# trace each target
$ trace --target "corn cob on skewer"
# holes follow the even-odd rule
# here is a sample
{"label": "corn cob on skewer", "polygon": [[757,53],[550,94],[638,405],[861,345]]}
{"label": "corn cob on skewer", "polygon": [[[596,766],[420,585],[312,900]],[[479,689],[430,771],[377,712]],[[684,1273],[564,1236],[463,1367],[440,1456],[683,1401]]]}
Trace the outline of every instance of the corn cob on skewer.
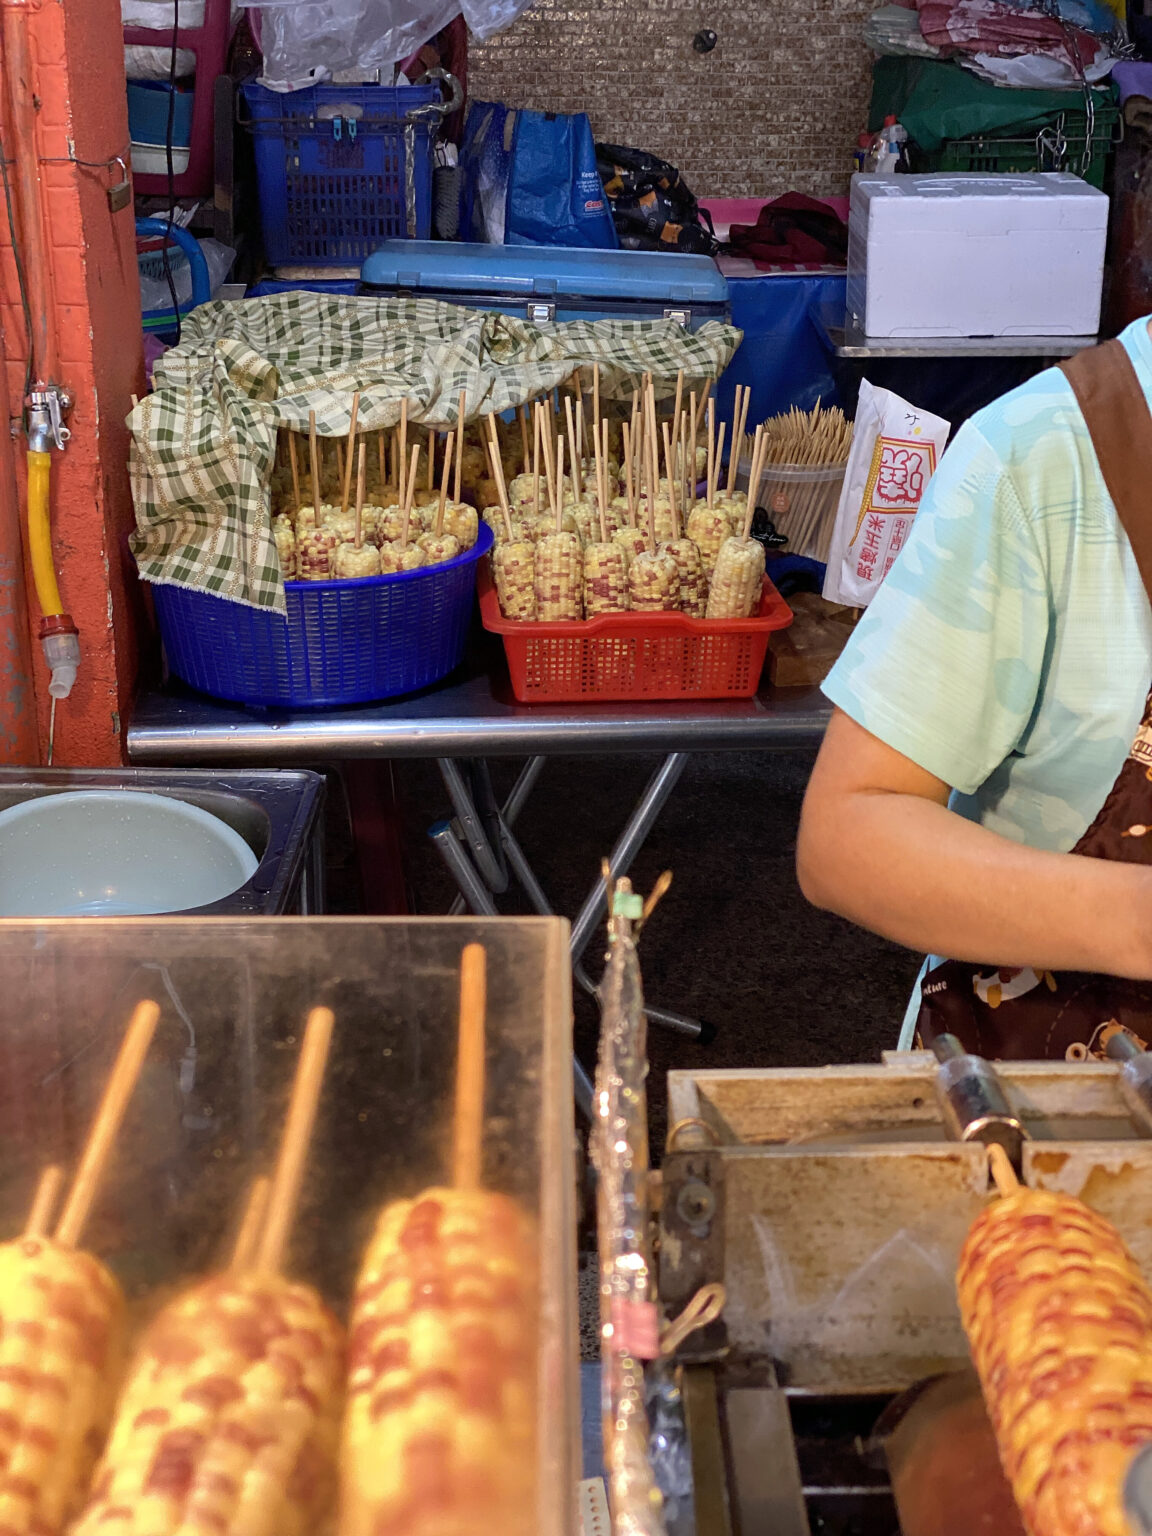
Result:
{"label": "corn cob on skewer", "polygon": [[558,473],[549,477],[549,488],[552,496],[555,531],[540,538],[536,547],[535,582],[537,617],[541,622],[557,622],[579,620],[582,616],[583,561],[579,537],[574,533],[563,530],[559,486],[563,479],[564,443],[562,438],[558,446]]}
{"label": "corn cob on skewer", "polygon": [[1113,1226],[1074,1197],[1019,1187],[1008,1163],[991,1152],[1004,1195],[976,1219],[963,1248],[957,1278],[960,1309],[1007,1476],[1031,1536],[1126,1536],[1129,1529],[1122,1505],[1122,1482],[1136,1447],[1152,1439],[1152,1293]]}
{"label": "corn cob on skewer", "polygon": [[332,1014],[316,1008],[309,1017],[276,1171],[258,1239],[249,1244],[249,1221],[245,1220],[236,1260],[246,1265],[205,1280],[163,1310],[146,1333],[118,1409],[116,1421],[84,1514],[72,1532],[81,1536],[309,1536],[319,1528],[333,1497],[343,1370],[343,1334],[312,1288],[287,1282],[278,1272],[296,1202],[331,1037]]}
{"label": "corn cob on skewer", "polygon": [[[366,483],[365,444],[360,443],[358,453],[355,508],[352,517],[351,539],[341,543],[337,549],[334,562],[334,575],[342,579],[368,577],[380,574],[380,557],[376,546],[363,542],[363,507]],[[358,405],[358,394],[354,400],[353,423]]]}
{"label": "corn cob on skewer", "polygon": [[348,1407],[342,1443],[340,1536],[462,1536],[468,1531],[527,1536],[536,1529],[534,1457],[536,1398],[535,1368],[537,1259],[533,1224],[514,1202],[481,1187],[485,1114],[484,1021],[486,975],[483,948],[469,944],[462,956],[453,1147],[453,1188],[434,1188],[385,1208],[363,1262],[353,1304]]}
{"label": "corn cob on skewer", "polygon": [[495,546],[492,557],[494,579],[502,616],[508,619],[527,621],[538,617],[534,580],[536,551],[532,543],[517,536],[512,521],[502,478],[498,454],[494,442],[489,442],[489,452],[493,473],[498,477],[502,496],[501,504],[504,540]]}
{"label": "corn cob on skewer", "polygon": [[[606,421],[602,428],[594,423],[595,467],[599,508],[599,541],[586,544],[583,553],[583,592],[585,614],[590,617],[603,613],[626,611],[628,605],[628,558],[625,549],[610,539],[606,513],[608,496],[605,466],[608,431]],[[571,401],[567,400],[569,434],[574,443],[575,436],[572,422]]]}
{"label": "corn cob on skewer", "polygon": [[296,579],[297,563],[296,535],[290,518],[282,512],[273,518],[273,536],[280,562],[284,581]]}
{"label": "corn cob on skewer", "polygon": [[[708,596],[707,615],[708,619],[741,619],[751,616],[755,611],[761,595],[765,565],[765,553],[762,545],[749,537],[754,506],[749,502],[741,535],[727,539],[720,549]],[[757,483],[766,446],[763,426],[757,429],[752,461],[750,483]]]}

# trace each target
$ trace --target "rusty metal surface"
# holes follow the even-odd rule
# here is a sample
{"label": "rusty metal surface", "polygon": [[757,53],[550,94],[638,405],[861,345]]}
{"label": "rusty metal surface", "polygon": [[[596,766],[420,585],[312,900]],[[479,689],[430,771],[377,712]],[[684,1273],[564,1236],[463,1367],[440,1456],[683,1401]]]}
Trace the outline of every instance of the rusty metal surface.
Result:
{"label": "rusty metal surface", "polygon": [[968,1354],[954,1299],[954,1267],[969,1225],[987,1199],[986,1153],[980,1146],[953,1144],[939,1147],[850,1149],[832,1152],[774,1149],[727,1154],[724,1276],[729,1299],[725,1314],[733,1350],[743,1357],[776,1360],[783,1384],[812,1390],[899,1391],[921,1376],[962,1365]]}
{"label": "rusty metal surface", "polygon": [[[702,1286],[725,1279],[726,1188],[724,1156],[717,1150],[704,1148],[690,1151],[666,1153],[663,1164],[659,1236],[659,1297],[669,1320],[679,1314]],[[676,1356],[681,1360],[711,1360],[727,1352],[728,1334],[723,1317],[697,1330],[680,1346]]]}

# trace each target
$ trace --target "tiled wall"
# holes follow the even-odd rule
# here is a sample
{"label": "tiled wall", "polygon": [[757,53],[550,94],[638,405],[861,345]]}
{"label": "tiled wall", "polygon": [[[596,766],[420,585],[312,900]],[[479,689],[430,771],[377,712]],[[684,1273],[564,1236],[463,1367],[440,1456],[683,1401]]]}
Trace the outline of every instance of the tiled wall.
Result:
{"label": "tiled wall", "polygon": [[[647,149],[678,165],[697,196],[761,196],[796,190],[824,196],[845,191],[853,148],[867,110],[870,55],[858,38],[862,21],[876,6],[865,0],[657,0],[604,0],[582,7],[565,0],[537,0],[512,28],[485,44],[472,43],[469,88],[474,96],[542,110],[587,111],[598,139]],[[692,49],[693,35],[710,27],[720,38],[714,51],[702,57]]]}

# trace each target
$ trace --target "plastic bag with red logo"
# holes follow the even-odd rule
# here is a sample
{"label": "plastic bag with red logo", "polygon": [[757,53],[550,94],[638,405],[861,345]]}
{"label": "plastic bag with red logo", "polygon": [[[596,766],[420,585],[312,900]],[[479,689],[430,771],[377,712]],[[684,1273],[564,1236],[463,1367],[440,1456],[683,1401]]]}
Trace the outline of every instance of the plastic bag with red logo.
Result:
{"label": "plastic bag with red logo", "polygon": [[908,539],[923,493],[948,441],[950,423],[865,380],[861,383],[854,433],[832,536],[823,590],[825,600],[862,608],[870,602]]}

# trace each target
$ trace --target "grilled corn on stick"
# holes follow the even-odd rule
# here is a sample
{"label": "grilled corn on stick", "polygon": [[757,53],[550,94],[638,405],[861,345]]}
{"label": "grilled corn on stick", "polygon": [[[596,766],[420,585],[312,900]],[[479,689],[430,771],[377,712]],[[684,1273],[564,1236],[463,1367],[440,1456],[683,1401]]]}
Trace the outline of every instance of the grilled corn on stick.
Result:
{"label": "grilled corn on stick", "polygon": [[704,617],[707,607],[709,588],[708,578],[705,574],[699,549],[690,538],[680,538],[667,541],[660,549],[676,563],[679,579],[679,605],[682,611],[694,617]]}
{"label": "grilled corn on stick", "polygon": [[[360,443],[358,451],[355,510],[352,515],[352,540],[342,542],[337,549],[334,564],[334,575],[343,579],[380,575],[380,556],[374,545],[363,543],[363,519],[366,482],[366,444]],[[357,393],[353,407],[353,423],[357,411],[359,397]]]}
{"label": "grilled corn on stick", "polygon": [[456,538],[462,550],[470,549],[475,545],[478,535],[479,519],[475,508],[464,502],[449,501],[445,505],[444,531]]}
{"label": "grilled corn on stick", "polygon": [[538,617],[534,580],[536,550],[533,543],[520,536],[520,528],[514,528],[509,508],[498,452],[494,440],[489,440],[488,449],[492,472],[496,476],[501,494],[502,540],[494,548],[492,557],[493,575],[502,616],[507,619],[527,621]]}
{"label": "grilled corn on stick", "polygon": [[427,563],[424,550],[415,542],[409,542],[412,523],[412,506],[419,466],[419,445],[415,445],[412,450],[409,475],[406,486],[399,539],[381,546],[380,556],[382,574],[392,574],[419,568]]}
{"label": "grilled corn on stick", "polygon": [[122,1364],[124,1302],[118,1283],[99,1261],[76,1247],[156,1027],[160,1011],[153,1002],[138,1005],[122,1043],[53,1240],[45,1236],[61,1182],[58,1169],[45,1170],[23,1238],[0,1246],[0,1530],[13,1536],[58,1536],[82,1502],[109,1421]]}
{"label": "grilled corn on stick", "polygon": [[564,442],[561,438],[558,447],[558,473],[549,477],[556,531],[540,537],[536,545],[535,588],[538,621],[557,622],[578,620],[582,617],[583,597],[583,564],[580,542],[577,534],[563,530],[560,486],[563,482]]}
{"label": "grilled corn on stick", "polygon": [[676,611],[680,605],[680,582],[678,569],[674,560],[662,549],[653,552],[646,548],[635,556],[628,568],[629,603],[631,608],[638,611]]}
{"label": "grilled corn on stick", "polygon": [[485,1116],[484,1025],[486,970],[483,948],[470,944],[463,952],[452,1159],[453,1188],[427,1190],[414,1201],[399,1201],[385,1208],[364,1259],[353,1304],[348,1410],[342,1443],[340,1536],[433,1536],[468,1531],[526,1536],[535,1530],[536,1308],[538,1262],[532,1224],[512,1200],[481,1189]]}
{"label": "grilled corn on stick", "polygon": [[[741,619],[751,616],[756,610],[762,589],[765,561],[764,547],[749,536],[754,506],[749,502],[741,535],[726,540],[720,549],[708,596],[707,615],[708,619]],[[757,483],[767,445],[762,425],[757,430],[752,459],[750,484]]]}
{"label": "grilled corn on stick", "polygon": [[1006,1158],[994,1147],[998,1182],[1007,1193],[976,1218],[963,1248],[957,1278],[960,1310],[1007,1476],[1030,1536],[1126,1536],[1129,1529],[1122,1506],[1122,1483],[1135,1448],[1152,1439],[1152,1293],[1112,1224],[1072,1196],[1018,1187]]}
{"label": "grilled corn on stick", "polygon": [[347,1409],[342,1440],[340,1536],[426,1536],[469,1531],[525,1536],[534,1529],[534,1284],[537,1265],[531,1223],[511,1200],[488,1191],[432,1188],[417,1197],[385,1207],[362,1262],[351,1315]]}
{"label": "grilled corn on stick", "polygon": [[343,1342],[339,1326],[310,1287],[292,1284],[277,1273],[293,1215],[331,1037],[332,1014],[317,1008],[309,1017],[281,1149],[261,1231],[248,1271],[233,1269],[197,1285],[162,1311],[143,1338],[84,1515],[72,1531],[78,1536],[309,1536],[319,1528],[331,1501],[341,1401]]}
{"label": "grilled corn on stick", "polygon": [[[605,469],[608,429],[606,421],[602,429],[594,423],[595,469],[599,510],[599,541],[586,544],[583,554],[583,584],[584,610],[588,617],[603,613],[625,611],[628,605],[628,559],[626,551],[610,538],[607,520],[608,489]],[[574,441],[570,398],[567,402],[570,438]]]}

